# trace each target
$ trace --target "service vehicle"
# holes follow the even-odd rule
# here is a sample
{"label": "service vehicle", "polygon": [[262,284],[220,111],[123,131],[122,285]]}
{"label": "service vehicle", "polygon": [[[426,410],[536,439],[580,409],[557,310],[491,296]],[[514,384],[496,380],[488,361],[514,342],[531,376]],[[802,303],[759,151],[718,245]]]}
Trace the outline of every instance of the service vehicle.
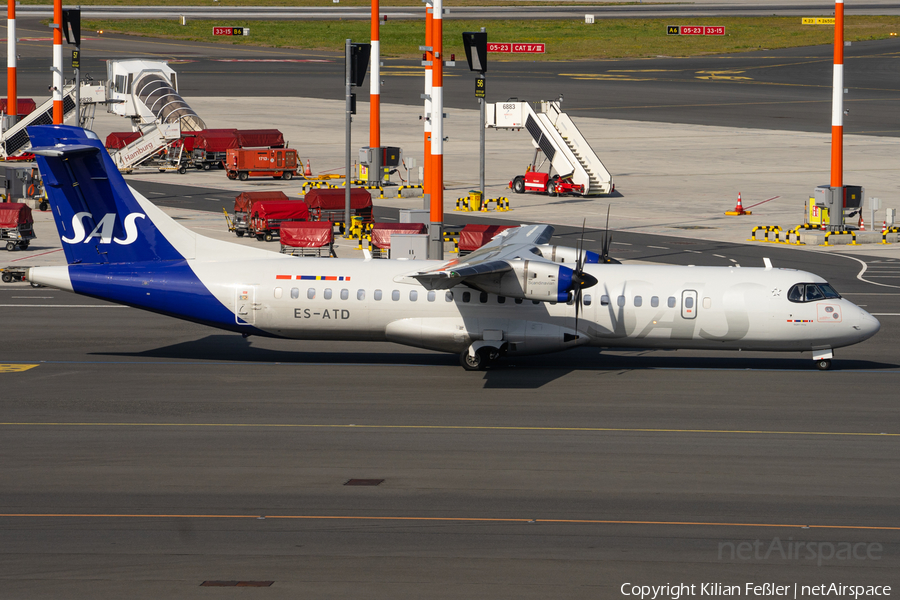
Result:
{"label": "service vehicle", "polygon": [[298,174],[298,166],[299,160],[296,150],[287,148],[281,149],[244,149],[236,148],[227,150],[225,165],[227,175],[229,179],[237,179],[244,181],[251,177],[270,177],[277,179],[289,180]]}

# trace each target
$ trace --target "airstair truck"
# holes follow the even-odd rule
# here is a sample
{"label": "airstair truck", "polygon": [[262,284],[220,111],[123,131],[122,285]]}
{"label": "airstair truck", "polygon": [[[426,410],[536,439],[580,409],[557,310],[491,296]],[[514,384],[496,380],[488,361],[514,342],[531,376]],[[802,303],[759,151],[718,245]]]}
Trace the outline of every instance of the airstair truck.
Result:
{"label": "airstair truck", "polygon": [[[530,103],[516,100],[486,105],[486,127],[513,129],[525,128],[530,134],[535,151],[535,157],[527,173],[516,176],[509,184],[515,193],[530,191],[552,194],[570,193],[585,196],[608,195],[616,189],[611,175],[569,116],[561,111],[560,100],[536,102],[537,111]],[[547,173],[541,173],[540,168],[547,160],[551,164]],[[537,159],[541,152],[547,159],[538,166]]]}

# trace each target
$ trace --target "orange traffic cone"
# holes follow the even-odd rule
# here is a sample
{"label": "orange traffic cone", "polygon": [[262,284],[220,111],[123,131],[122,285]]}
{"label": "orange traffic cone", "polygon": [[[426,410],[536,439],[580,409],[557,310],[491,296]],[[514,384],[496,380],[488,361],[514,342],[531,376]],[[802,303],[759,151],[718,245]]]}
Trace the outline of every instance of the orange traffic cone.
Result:
{"label": "orange traffic cone", "polygon": [[859,226],[859,231],[865,231],[865,226],[864,219],[862,215],[862,213],[860,213]]}
{"label": "orange traffic cone", "polygon": [[308,177],[312,175],[311,169],[310,166],[310,162],[308,158],[304,171],[304,176]]}
{"label": "orange traffic cone", "polygon": [[738,196],[737,203],[733,211],[728,211],[724,214],[731,216],[748,215],[752,214],[752,211],[747,211],[743,208],[742,204],[741,193],[739,192]]}
{"label": "orange traffic cone", "polygon": [[881,231],[883,234],[887,232],[886,221],[885,219],[883,222],[882,230]]}

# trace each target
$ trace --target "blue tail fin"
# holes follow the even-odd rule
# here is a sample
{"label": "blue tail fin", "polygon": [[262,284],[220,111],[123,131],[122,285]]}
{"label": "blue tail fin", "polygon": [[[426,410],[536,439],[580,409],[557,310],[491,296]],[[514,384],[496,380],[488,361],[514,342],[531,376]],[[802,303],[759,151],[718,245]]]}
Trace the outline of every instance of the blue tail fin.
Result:
{"label": "blue tail fin", "polygon": [[94,264],[178,260],[184,259],[156,226],[130,190],[96,134],[80,128],[62,125],[30,126],[28,132],[60,236],[68,264]]}

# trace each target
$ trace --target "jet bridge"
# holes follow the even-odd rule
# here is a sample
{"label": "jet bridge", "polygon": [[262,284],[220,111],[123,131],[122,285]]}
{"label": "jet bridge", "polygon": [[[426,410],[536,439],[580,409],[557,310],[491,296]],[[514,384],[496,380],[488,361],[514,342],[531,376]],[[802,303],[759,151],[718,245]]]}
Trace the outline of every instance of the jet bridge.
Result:
{"label": "jet bridge", "polygon": [[110,102],[108,112],[132,119],[133,130],[137,131],[142,124],[179,124],[181,132],[197,131],[206,129],[206,124],[178,93],[177,74],[165,61],[123,60],[121,61],[109,61],[107,65],[107,98]]}
{"label": "jet bridge", "polygon": [[529,102],[512,100],[506,102],[486,104],[486,127],[513,129],[525,128],[531,135],[536,152],[543,152],[560,178],[571,177],[574,184],[583,186],[583,196],[593,196],[612,193],[614,187],[612,176],[568,115],[560,110],[560,101],[540,101],[537,105],[538,113]]}

